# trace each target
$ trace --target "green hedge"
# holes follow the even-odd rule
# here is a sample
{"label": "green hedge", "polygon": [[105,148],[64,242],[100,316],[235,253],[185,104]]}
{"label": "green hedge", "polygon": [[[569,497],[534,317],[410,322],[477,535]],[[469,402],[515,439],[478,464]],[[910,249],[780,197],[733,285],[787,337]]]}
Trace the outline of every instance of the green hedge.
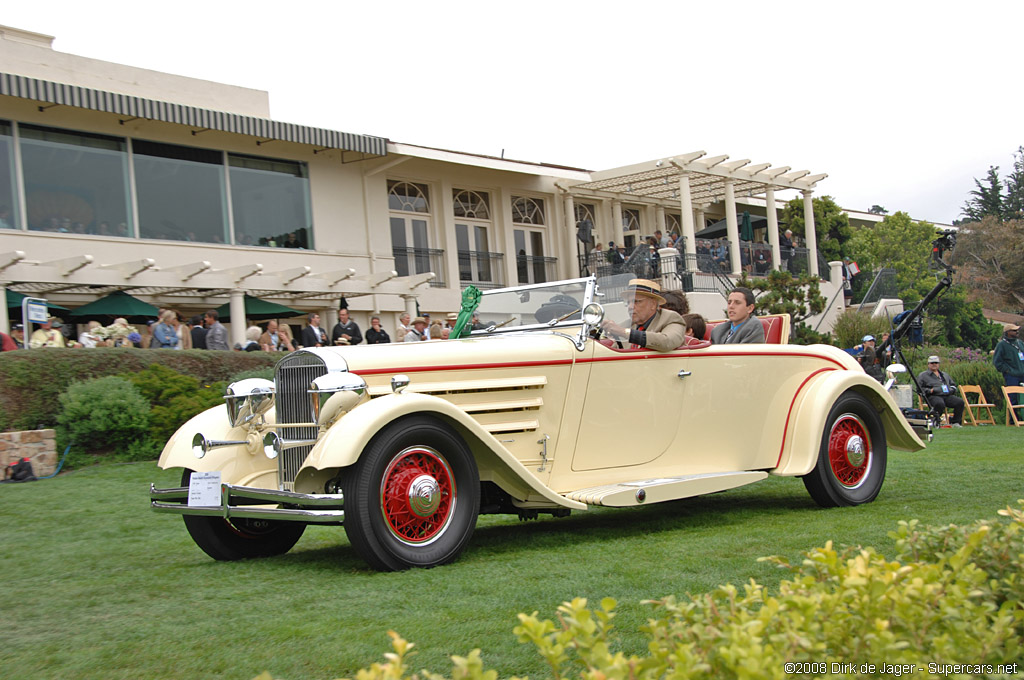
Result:
{"label": "green hedge", "polygon": [[[592,610],[582,598],[563,603],[555,621],[521,613],[514,631],[520,642],[533,644],[550,669],[546,676],[559,680],[659,680],[670,678],[900,677],[1018,677],[1024,670],[1024,578],[1024,511],[1010,507],[1000,512],[1007,520],[985,520],[966,527],[920,528],[916,522],[903,522],[891,536],[897,540],[898,559],[888,560],[871,548],[834,549],[831,542],[807,552],[798,566],[777,558],[763,558],[791,571],[792,578],[781,582],[776,593],[752,580],[742,587],[727,584],[707,594],[650,601],[653,613],[641,630],[648,639],[645,655],[627,655],[618,650],[613,624],[616,602],[608,597]],[[393,653],[356,674],[357,680],[401,680],[420,677],[429,680],[496,680],[497,672],[485,669],[479,648],[464,657],[452,656],[453,668],[448,676],[424,670],[410,676],[411,644],[391,631]],[[268,672],[256,680],[272,680]]]}
{"label": "green hedge", "polygon": [[154,363],[162,365],[206,383],[228,380],[238,373],[272,366],[282,356],[278,353],[189,350],[176,351],[123,348],[97,348],[93,349],[49,349],[0,353],[0,431],[54,427],[59,408],[59,398],[72,383],[98,377],[141,372]]}

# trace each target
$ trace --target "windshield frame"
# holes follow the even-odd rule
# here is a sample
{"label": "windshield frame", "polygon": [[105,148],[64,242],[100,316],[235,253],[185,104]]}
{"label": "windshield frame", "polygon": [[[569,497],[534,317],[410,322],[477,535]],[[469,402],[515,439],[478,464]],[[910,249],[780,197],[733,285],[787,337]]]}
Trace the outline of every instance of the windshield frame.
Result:
{"label": "windshield frame", "polygon": [[[554,291],[562,287],[577,285],[583,285],[583,300],[578,313],[574,313],[572,317],[553,324],[549,322],[526,324],[504,327],[489,326],[484,329],[470,331],[470,337],[479,337],[507,333],[544,331],[555,332],[571,339],[578,349],[582,350],[591,328],[582,320],[582,310],[597,299],[597,284],[595,276],[585,277],[481,291],[481,299],[477,309],[484,306],[488,297],[498,295],[520,294],[524,292],[549,290]],[[569,328],[579,328],[579,332],[574,334],[576,338],[558,331]]]}

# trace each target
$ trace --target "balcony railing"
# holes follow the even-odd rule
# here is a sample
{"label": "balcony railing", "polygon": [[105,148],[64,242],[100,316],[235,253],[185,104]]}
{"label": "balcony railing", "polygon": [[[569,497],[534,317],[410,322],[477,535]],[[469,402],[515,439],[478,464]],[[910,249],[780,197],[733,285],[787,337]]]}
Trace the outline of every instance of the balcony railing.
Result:
{"label": "balcony railing", "polygon": [[517,255],[518,284],[534,284],[557,280],[556,266],[557,258],[552,257]]}
{"label": "balcony railing", "polygon": [[482,289],[493,288],[499,288],[505,286],[503,259],[504,253],[494,253],[483,251],[471,251],[457,250],[460,284],[465,286],[470,284]]}
{"label": "balcony railing", "polygon": [[406,276],[431,272],[435,272],[435,278],[428,283],[432,287],[446,287],[445,276],[444,249],[416,248],[405,248],[393,247],[393,255],[395,262],[395,270],[399,276]]}

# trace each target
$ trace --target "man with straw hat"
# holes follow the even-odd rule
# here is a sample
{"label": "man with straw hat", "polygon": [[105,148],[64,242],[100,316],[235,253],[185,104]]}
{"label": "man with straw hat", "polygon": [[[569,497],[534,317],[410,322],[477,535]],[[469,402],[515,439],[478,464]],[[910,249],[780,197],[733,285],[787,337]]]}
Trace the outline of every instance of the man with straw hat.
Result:
{"label": "man with straw hat", "polygon": [[645,279],[632,279],[622,295],[631,317],[629,328],[606,319],[601,325],[604,335],[618,341],[620,347],[645,348],[663,352],[672,351],[683,344],[686,330],[685,323],[679,313],[659,307],[665,302],[659,283]]}

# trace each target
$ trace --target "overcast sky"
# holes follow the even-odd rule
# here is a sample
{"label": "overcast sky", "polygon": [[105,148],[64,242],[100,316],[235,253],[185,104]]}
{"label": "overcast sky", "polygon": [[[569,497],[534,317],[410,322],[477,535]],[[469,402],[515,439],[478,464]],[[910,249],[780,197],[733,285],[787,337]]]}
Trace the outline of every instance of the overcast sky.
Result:
{"label": "overcast sky", "polygon": [[1023,2],[700,2],[590,1],[362,2],[177,1],[173,3],[103,0],[6,3],[0,23],[55,36],[54,48],[62,52],[269,91],[273,119],[383,137],[393,141],[598,170],[699,150],[830,175],[817,186],[846,208],[866,210],[874,204],[945,224],[957,218],[975,177],[983,177],[991,164],[1009,171],[1013,153],[1024,141],[1020,115],[1024,94],[1019,75]]}

